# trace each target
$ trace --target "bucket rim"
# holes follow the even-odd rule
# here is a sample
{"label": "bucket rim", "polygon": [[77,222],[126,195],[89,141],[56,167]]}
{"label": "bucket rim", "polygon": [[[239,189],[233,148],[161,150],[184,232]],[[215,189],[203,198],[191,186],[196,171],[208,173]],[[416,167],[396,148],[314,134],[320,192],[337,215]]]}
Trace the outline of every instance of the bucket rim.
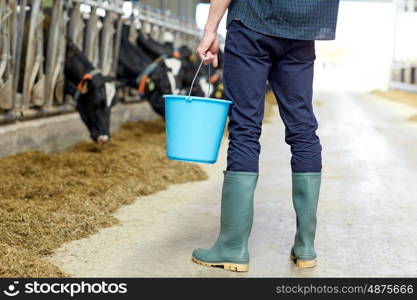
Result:
{"label": "bucket rim", "polygon": [[203,97],[192,96],[184,95],[163,95],[163,98],[175,97],[176,98],[190,98],[193,100],[208,101],[224,103],[232,104],[233,102],[229,100],[220,99]]}

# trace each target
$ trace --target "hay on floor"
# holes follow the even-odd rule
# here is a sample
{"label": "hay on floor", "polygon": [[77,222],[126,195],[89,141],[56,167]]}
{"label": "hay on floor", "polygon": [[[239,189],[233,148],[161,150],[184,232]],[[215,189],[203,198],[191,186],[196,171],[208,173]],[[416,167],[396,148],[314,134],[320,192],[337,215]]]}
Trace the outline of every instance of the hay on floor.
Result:
{"label": "hay on floor", "polygon": [[85,237],[118,222],[111,214],[121,206],[132,202],[136,197],[153,193],[165,189],[171,184],[202,180],[208,177],[197,164],[175,162],[167,159],[165,155],[165,144],[164,123],[159,120],[151,122],[127,123],[114,135],[110,144],[100,147],[88,142],[79,143],[72,149],[63,153],[49,154],[35,151],[14,155],[0,160],[0,277],[59,277],[66,276],[57,267],[42,259],[43,256],[51,254],[53,250],[65,242]]}
{"label": "hay on floor", "polygon": [[265,97],[265,104],[264,121],[265,123],[269,123],[273,117],[277,117],[275,114],[275,109],[277,106],[277,102],[276,98],[272,92],[268,92]]}
{"label": "hay on floor", "polygon": [[384,98],[398,102],[413,106],[417,106],[417,93],[408,92],[399,90],[392,90],[384,91],[376,90],[371,92],[373,93],[371,94],[377,95]]}

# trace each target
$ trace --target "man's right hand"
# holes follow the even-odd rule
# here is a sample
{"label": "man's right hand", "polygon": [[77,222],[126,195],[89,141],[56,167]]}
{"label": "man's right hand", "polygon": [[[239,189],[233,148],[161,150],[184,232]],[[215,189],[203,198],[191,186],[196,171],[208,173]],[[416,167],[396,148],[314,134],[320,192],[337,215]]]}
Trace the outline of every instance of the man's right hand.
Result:
{"label": "man's right hand", "polygon": [[217,36],[217,34],[212,32],[205,32],[203,37],[196,52],[200,59],[204,61],[205,62],[203,63],[207,65],[212,63],[214,67],[218,67],[218,60],[219,42]]}
{"label": "man's right hand", "polygon": [[218,67],[218,60],[219,42],[217,37],[217,33],[218,27],[220,22],[231,2],[231,0],[211,0],[211,2],[208,19],[207,20],[203,37],[197,50],[197,54],[200,58],[206,65],[212,63],[214,67]]}

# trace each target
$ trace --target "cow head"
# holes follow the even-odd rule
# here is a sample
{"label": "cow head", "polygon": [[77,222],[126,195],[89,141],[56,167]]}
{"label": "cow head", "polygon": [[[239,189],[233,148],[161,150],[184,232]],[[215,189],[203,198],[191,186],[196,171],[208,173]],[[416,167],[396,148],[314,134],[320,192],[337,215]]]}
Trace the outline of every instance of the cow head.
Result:
{"label": "cow head", "polygon": [[111,79],[103,76],[100,70],[96,69],[86,57],[70,39],[67,46],[67,56],[65,66],[65,74],[66,78],[65,89],[66,93],[71,95],[76,103],[76,107],[82,120],[89,130],[91,139],[100,144],[107,142],[110,137],[110,118],[111,108],[115,103],[114,93],[109,93],[110,86],[107,84]]}

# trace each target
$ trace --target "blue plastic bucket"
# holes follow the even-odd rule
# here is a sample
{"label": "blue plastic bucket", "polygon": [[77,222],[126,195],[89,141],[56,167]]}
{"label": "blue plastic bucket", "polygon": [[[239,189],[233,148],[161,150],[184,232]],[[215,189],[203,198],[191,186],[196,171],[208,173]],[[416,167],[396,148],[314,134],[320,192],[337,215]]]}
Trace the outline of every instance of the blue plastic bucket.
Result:
{"label": "blue plastic bucket", "polygon": [[217,161],[218,154],[224,132],[226,121],[231,101],[208,98],[178,95],[164,95],[166,112],[166,133],[167,157],[172,160],[192,162],[208,163],[212,164]]}

